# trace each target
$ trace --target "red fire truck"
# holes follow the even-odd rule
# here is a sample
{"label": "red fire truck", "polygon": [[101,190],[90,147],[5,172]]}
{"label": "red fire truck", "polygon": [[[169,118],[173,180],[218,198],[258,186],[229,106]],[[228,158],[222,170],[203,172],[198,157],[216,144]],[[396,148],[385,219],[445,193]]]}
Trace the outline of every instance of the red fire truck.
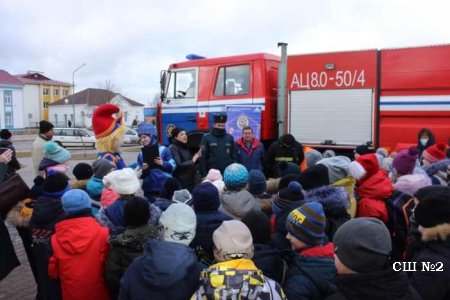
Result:
{"label": "red fire truck", "polygon": [[168,71],[163,71],[161,79],[162,96],[158,111],[158,123],[161,141],[166,144],[172,126],[180,126],[191,133],[208,131],[212,126],[212,117],[214,113],[226,111],[231,106],[252,106],[261,108],[260,138],[264,141],[273,140],[286,131],[294,135],[301,143],[317,148],[338,148],[349,149],[361,144],[367,144],[373,147],[385,147],[392,151],[417,142],[417,133],[421,127],[430,127],[438,141],[447,141],[450,136],[450,51],[450,45],[411,48],[355,51],[285,56],[285,47],[281,57],[263,53],[216,58],[200,58],[170,65]]}

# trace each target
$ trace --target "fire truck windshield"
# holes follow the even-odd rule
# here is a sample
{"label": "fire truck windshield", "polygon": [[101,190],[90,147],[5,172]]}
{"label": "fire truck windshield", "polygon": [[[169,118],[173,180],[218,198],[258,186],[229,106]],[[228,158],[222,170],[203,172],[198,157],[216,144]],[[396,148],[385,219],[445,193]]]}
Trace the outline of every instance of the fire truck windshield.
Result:
{"label": "fire truck windshield", "polygon": [[170,74],[167,93],[167,99],[188,98],[194,98],[196,95],[196,70],[191,69],[189,70],[179,70],[171,71]]}

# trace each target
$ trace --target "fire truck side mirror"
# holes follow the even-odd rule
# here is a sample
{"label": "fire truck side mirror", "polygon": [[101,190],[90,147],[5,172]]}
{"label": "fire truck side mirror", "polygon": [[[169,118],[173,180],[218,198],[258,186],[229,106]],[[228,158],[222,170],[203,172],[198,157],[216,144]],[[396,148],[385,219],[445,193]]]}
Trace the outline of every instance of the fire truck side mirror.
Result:
{"label": "fire truck side mirror", "polygon": [[161,97],[161,101],[164,101],[166,97],[165,92],[167,76],[167,71],[163,70],[162,70],[160,74],[160,85]]}
{"label": "fire truck side mirror", "polygon": [[163,70],[161,71],[160,82],[160,87],[163,92],[165,89],[166,83],[167,71]]}

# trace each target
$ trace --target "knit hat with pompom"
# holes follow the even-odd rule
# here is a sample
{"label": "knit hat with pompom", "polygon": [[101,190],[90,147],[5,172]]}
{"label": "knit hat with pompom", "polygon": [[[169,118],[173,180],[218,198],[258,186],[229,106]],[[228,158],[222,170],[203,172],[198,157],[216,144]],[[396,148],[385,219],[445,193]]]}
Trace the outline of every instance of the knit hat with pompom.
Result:
{"label": "knit hat with pompom", "polygon": [[393,161],[393,167],[400,173],[404,175],[408,174],[412,174],[416,165],[416,162],[418,158],[418,151],[416,146],[413,146],[408,149],[402,150],[400,151]]}
{"label": "knit hat with pompom", "polygon": [[432,163],[437,162],[446,158],[446,150],[447,146],[446,144],[441,142],[441,143],[436,144],[429,147],[430,148],[425,149],[422,155],[423,158]]}

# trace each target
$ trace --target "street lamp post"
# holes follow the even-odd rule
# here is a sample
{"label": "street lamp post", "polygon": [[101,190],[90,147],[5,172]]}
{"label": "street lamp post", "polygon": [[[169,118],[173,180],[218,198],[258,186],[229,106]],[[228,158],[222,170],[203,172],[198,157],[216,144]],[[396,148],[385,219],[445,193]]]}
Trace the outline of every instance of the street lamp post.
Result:
{"label": "street lamp post", "polygon": [[72,80],[73,86],[73,98],[72,102],[73,114],[73,127],[77,126],[76,125],[75,114],[75,83],[74,79],[75,77],[75,73],[80,69],[86,65],[86,63],[84,63],[81,65],[73,71],[73,82]]}
{"label": "street lamp post", "polygon": [[[69,103],[69,99],[67,98],[65,98],[64,101],[67,106]],[[66,120],[65,123],[63,127],[66,127],[68,125]],[[58,127],[57,123],[56,126]],[[66,109],[65,107],[64,110]]]}

